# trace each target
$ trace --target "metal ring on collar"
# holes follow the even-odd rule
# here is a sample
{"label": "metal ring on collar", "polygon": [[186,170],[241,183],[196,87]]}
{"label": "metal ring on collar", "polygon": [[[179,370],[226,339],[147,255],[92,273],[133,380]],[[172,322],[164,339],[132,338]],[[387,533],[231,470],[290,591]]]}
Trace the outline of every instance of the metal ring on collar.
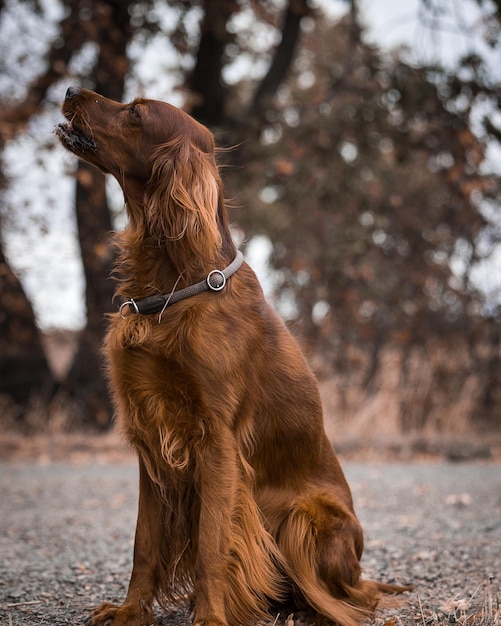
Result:
{"label": "metal ring on collar", "polygon": [[[210,272],[207,277],[206,281],[209,288],[214,291],[219,291],[223,289],[226,283],[226,277],[222,271],[215,269]],[[217,277],[218,277],[216,284],[211,284],[211,279]]]}
{"label": "metal ring on collar", "polygon": [[127,317],[123,314],[123,309],[127,304],[127,306],[131,306],[134,310],[135,313],[139,313],[139,309],[136,303],[133,299],[131,299],[122,303],[119,309],[120,316],[124,319]]}

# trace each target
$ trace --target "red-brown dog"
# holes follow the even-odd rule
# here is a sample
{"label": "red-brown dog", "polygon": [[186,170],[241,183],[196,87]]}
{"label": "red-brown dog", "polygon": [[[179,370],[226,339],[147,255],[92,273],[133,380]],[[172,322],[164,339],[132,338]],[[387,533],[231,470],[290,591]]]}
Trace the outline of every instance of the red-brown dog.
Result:
{"label": "red-brown dog", "polygon": [[165,607],[190,599],[196,624],[215,626],[248,624],[262,617],[270,605],[291,596],[316,610],[318,614],[343,626],[353,626],[371,614],[379,592],[401,591],[405,588],[361,580],[362,530],[354,512],[350,490],[324,430],[317,384],[294,339],[264,299],[257,278],[237,253],[231,238],[212,134],[188,115],[165,103],[142,99],[123,105],[84,89],[70,87],[62,107],[67,122],[56,131],[65,148],[118,179],[125,196],[129,222],[119,241],[121,252],[119,293],[125,300],[120,312],[112,316],[105,348],[119,422],[139,457],[140,491],[133,569],[127,597],[122,607],[103,603],[88,621],[95,626],[142,626],[154,623],[153,600]]}

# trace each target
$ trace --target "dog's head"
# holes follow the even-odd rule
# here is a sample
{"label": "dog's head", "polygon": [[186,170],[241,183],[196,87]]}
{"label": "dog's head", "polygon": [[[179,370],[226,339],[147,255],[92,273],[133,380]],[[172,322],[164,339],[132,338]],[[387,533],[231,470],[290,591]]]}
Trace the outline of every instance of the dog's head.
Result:
{"label": "dog's head", "polygon": [[156,156],[170,149],[172,158],[176,151],[183,152],[186,158],[191,149],[206,155],[214,155],[214,140],[209,130],[181,110],[165,102],[140,98],[126,104],[118,103],[89,90],[77,87],[68,87],[62,106],[62,111],[67,121],[56,128],[56,133],[65,147],[81,158],[98,167],[106,173],[111,173],[120,181],[124,177],[133,178],[143,182],[148,181],[152,173]]}
{"label": "dog's head", "polygon": [[67,122],[57,126],[56,133],[64,146],[79,157],[115,177],[124,191],[131,218],[137,226],[147,231],[163,244],[174,241],[186,252],[205,258],[221,248],[221,222],[224,218],[221,181],[215,159],[215,142],[211,132],[187,114],[172,105],[155,100],[137,99],[128,104],[119,103],[88,90],[77,87],[69,87],[61,108]]}

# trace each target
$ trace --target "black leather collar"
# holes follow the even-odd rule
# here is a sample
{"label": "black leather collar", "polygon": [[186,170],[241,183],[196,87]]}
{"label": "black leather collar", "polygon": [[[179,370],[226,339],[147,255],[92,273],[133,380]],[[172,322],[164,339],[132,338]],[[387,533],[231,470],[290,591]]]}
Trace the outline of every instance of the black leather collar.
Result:
{"label": "black leather collar", "polygon": [[210,272],[205,279],[195,284],[179,290],[168,293],[170,294],[154,295],[138,300],[131,298],[121,304],[119,311],[122,317],[125,318],[127,313],[148,314],[162,312],[168,307],[182,300],[207,290],[220,291],[225,287],[227,279],[235,273],[241,266],[243,262],[243,254],[238,250],[235,259],[223,270],[215,269]]}

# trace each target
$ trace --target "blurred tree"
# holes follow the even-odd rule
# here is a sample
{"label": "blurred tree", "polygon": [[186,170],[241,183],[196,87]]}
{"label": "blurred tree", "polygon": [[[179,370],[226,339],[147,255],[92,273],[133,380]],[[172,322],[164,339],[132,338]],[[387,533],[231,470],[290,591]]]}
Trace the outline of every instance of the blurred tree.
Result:
{"label": "blurred tree", "polygon": [[[65,388],[77,404],[79,419],[83,424],[106,428],[111,424],[112,408],[104,375],[101,352],[105,330],[105,314],[114,311],[113,302],[114,285],[109,279],[114,263],[113,249],[109,241],[112,223],[106,195],[105,179],[102,173],[80,160],[77,165],[75,207],[78,229],[78,235],[86,282],[85,294],[87,322],[81,334],[76,355],[64,383]],[[90,39],[100,48],[91,76],[85,81],[89,87],[107,97],[121,101],[123,93],[125,78],[129,68],[127,50],[133,31],[130,24],[129,3],[118,0],[103,0],[90,4],[84,1],[79,4],[80,19],[75,26],[80,29],[82,18],[88,25],[87,43]]]}
{"label": "blurred tree", "polygon": [[204,0],[203,5],[204,12],[200,28],[200,39],[195,64],[189,79],[189,86],[191,90],[193,103],[191,114],[203,123],[212,126],[221,124],[225,116],[225,108],[227,92],[221,76],[225,61],[225,49],[232,39],[227,27],[228,20],[238,9],[238,4],[233,0]]}
{"label": "blurred tree", "polygon": [[263,118],[270,107],[278,90],[288,73],[295,55],[300,35],[301,23],[303,18],[311,14],[307,0],[290,0],[285,8],[280,40],[276,48],[268,70],[258,85],[253,97],[249,113],[251,117],[256,116]]}
{"label": "blurred tree", "polygon": [[[29,402],[39,395],[46,400],[53,392],[54,381],[42,348],[40,337],[31,305],[20,283],[10,267],[2,249],[0,262],[2,269],[0,296],[0,313],[2,320],[0,327],[1,359],[2,363],[1,390],[20,404],[20,420],[22,420]],[[27,89],[23,100],[10,102],[7,95],[7,106],[0,108],[0,151],[19,133],[25,129],[32,117],[39,113],[43,101],[52,85],[65,73],[66,65],[72,54],[72,46],[58,46],[53,47],[48,55],[45,72],[36,78]],[[70,9],[68,18],[62,22],[61,29],[64,34],[74,14]],[[0,174],[1,188],[5,188],[8,182],[3,174],[3,164],[0,160],[1,170]],[[41,9],[37,4],[33,4],[32,10],[39,14]],[[3,220],[0,218],[0,244],[1,246]],[[78,44],[80,34],[76,33],[73,42]],[[9,67],[1,70],[10,71],[16,68]],[[0,12],[8,9],[2,4]],[[1,45],[6,46],[10,42],[4,41]]]}
{"label": "blurred tree", "polygon": [[[305,41],[292,79],[268,112],[260,143],[247,142],[241,147],[240,161],[249,167],[232,172],[232,188],[240,190],[238,202],[254,210],[238,213],[238,219],[247,232],[267,234],[273,242],[272,264],[275,269],[275,290],[311,341],[348,377],[360,376],[360,351],[366,354],[359,384],[365,390],[378,373],[382,347],[394,346],[402,355],[402,368],[412,351],[442,342],[441,349],[454,351],[458,335],[475,336],[484,300],[467,278],[452,271],[459,259],[466,269],[480,258],[488,223],[481,210],[482,203],[501,201],[497,175],[480,173],[486,145],[471,132],[470,119],[474,94],[490,94],[496,108],[500,103],[493,86],[482,81],[482,74],[467,59],[469,82],[438,67],[415,68],[396,58],[386,58],[375,49],[362,42],[355,11],[334,27],[317,26]],[[430,411],[424,408],[418,424],[407,406],[402,406],[400,417],[403,428],[422,427]],[[501,381],[492,372],[483,382],[487,396]],[[463,382],[465,374],[454,360],[448,374]],[[480,396],[475,415],[485,415],[486,407],[481,406]],[[485,119],[485,128],[495,141],[496,133]],[[499,345],[492,343],[493,354],[499,359]]]}
{"label": "blurred tree", "polygon": [[[233,0],[205,0],[202,4],[204,11],[202,20],[199,44],[195,54],[195,65],[188,80],[192,102],[191,114],[200,121],[211,126],[229,126],[228,100],[230,96],[228,86],[223,79],[223,71],[231,60],[228,48],[233,48],[233,58],[245,50],[245,44],[236,37],[230,24],[230,18],[243,9],[242,5]],[[279,32],[279,40],[272,52],[268,70],[256,85],[250,102],[245,103],[245,126],[250,122],[254,125],[260,125],[275,96],[278,89],[286,77],[292,64],[300,38],[300,27],[302,19],[312,13],[306,0],[289,0],[282,12],[278,11],[274,2],[263,2],[252,6],[257,15],[250,19],[254,22],[259,17]],[[244,120],[239,118],[240,125]],[[276,25],[281,20],[281,26]]]}
{"label": "blurred tree", "polygon": [[[104,332],[104,314],[111,310],[113,287],[108,279],[114,259],[108,241],[111,228],[111,219],[106,199],[105,182],[103,175],[84,163],[79,163],[76,178],[75,206],[80,247],[86,282],[86,303],[87,325],[81,334],[75,358],[62,387],[73,399],[73,424],[83,424],[105,428],[110,424],[112,411],[104,377],[98,374],[101,370],[101,349]],[[132,33],[130,26],[129,3],[116,0],[89,3],[84,0],[65,0],[66,13],[61,22],[59,36],[48,51],[45,71],[37,77],[28,89],[23,101],[5,109],[0,121],[3,144],[24,129],[30,118],[39,113],[48,91],[56,82],[69,73],[69,65],[73,58],[80,53],[84,45],[95,44],[98,49],[97,60],[87,71],[93,71],[93,79],[86,79],[89,86],[112,98],[121,99],[128,63],[126,49]],[[2,305],[7,311],[11,303],[1,295]],[[24,344],[19,345],[19,354],[28,347]],[[30,336],[37,337],[35,325]],[[24,368],[25,376],[30,376],[29,371]]]}
{"label": "blurred tree", "polygon": [[0,309],[0,394],[6,394],[18,404],[17,419],[20,423],[24,418],[31,404],[41,400],[41,407],[50,400],[55,390],[55,383],[44,353],[39,333],[35,324],[33,310],[19,281],[6,262],[0,240],[0,290],[2,307]]}

